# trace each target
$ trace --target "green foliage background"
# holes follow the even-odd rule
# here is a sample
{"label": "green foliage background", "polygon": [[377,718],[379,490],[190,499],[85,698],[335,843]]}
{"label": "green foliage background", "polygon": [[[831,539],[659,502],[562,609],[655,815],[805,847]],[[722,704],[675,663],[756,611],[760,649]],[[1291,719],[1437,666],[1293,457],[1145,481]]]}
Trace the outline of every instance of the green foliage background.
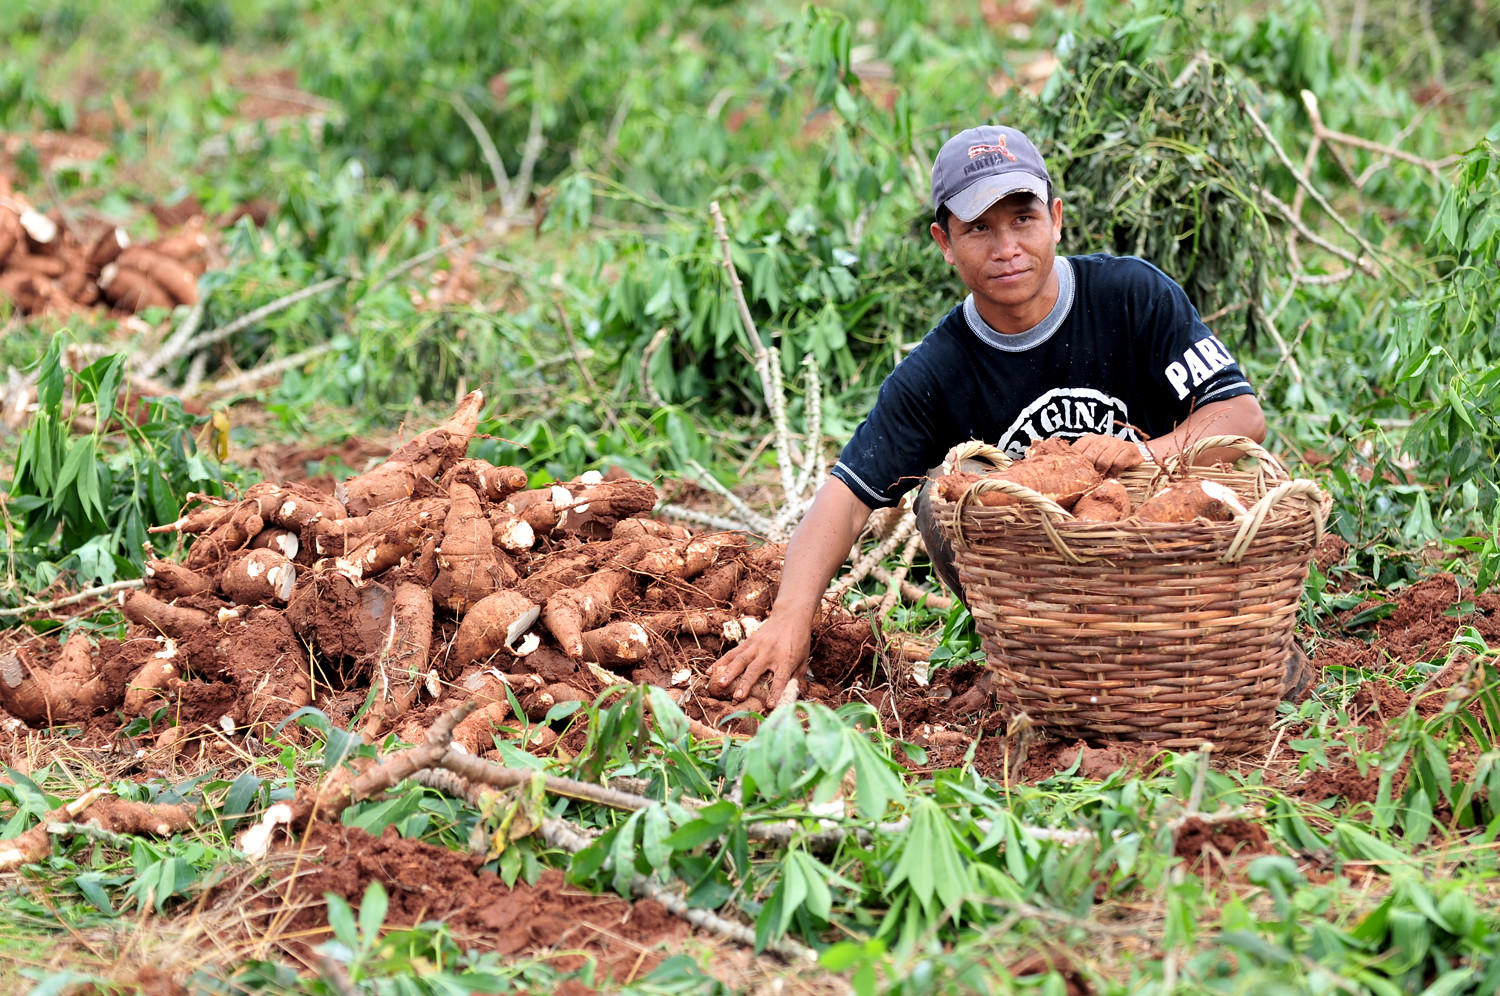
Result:
{"label": "green foliage background", "polygon": [[[816,361],[825,449],[841,446],[889,370],[963,292],[928,239],[927,169],[944,137],[979,120],[1010,120],[1039,139],[1065,202],[1065,251],[1141,253],[1181,281],[1250,373],[1272,418],[1272,447],[1330,488],[1350,555],[1333,572],[1395,586],[1437,560],[1483,589],[1499,580],[1500,345],[1500,10],[1493,0],[1272,0],[1237,6],[1150,0],[1043,5],[1021,18],[1003,4],[886,0],[821,5],[502,0],[14,0],[0,7],[0,111],[9,175],[36,203],[152,235],[148,204],[192,194],[215,216],[257,197],[273,205],[263,232],[243,220],[223,234],[227,263],[204,277],[201,328],[215,329],[322,280],[329,287],[158,373],[172,386],[306,355],[272,383],[220,399],[229,434],[168,398],[126,424],[128,363],[188,317],[152,315],[153,325],[4,318],[0,364],[38,384],[36,411],[4,444],[5,601],[138,573],[148,527],[172,519],[184,495],[252,479],[237,463],[258,443],[308,445],[428,421],[476,385],[493,398],[475,454],[528,467],[537,483],[613,464],[655,480],[699,463],[747,491],[769,479],[766,407],[709,222],[708,203],[722,204],[758,334],[780,348],[795,431],[809,425],[806,358]],[[1001,990],[1016,950],[1056,936],[1085,953],[1114,935],[1087,917],[1109,896],[1156,896],[1176,988],[1159,961],[1109,965],[1115,991],[1493,992],[1498,983],[1493,848],[1500,777],[1495,651],[1469,632],[1450,649],[1479,669],[1473,697],[1403,721],[1357,757],[1381,774],[1377,800],[1336,815],[1182,756],[1153,775],[998,787],[961,768],[913,779],[855,709],[807,708],[716,754],[688,747],[671,703],[651,702],[653,751],[643,751],[643,692],[590,708],[594,736],[573,773],[641,776],[661,798],[742,790],[694,812],[666,802],[626,818],[588,813],[599,840],[574,863],[574,876],[602,889],[627,885],[632,873],[680,879],[706,907],[739,892],[761,939],[851,937],[823,957],[861,993]],[[1310,882],[1283,853],[1246,868],[1256,899],[1226,903],[1175,862],[1161,816],[1197,792],[1205,806],[1258,806],[1281,851],[1390,874],[1381,896],[1339,877]],[[195,840],[108,861],[81,844],[53,860],[69,923],[91,930],[125,907],[179,901],[201,887],[228,848]],[[553,974],[466,953],[440,931],[376,934],[386,899],[330,911],[355,979],[379,992],[418,962],[454,967],[423,991],[549,987]],[[410,787],[351,811],[351,824],[457,843],[488,819]],[[862,842],[814,850],[814,820],[782,852],[751,849],[746,826],[804,815],[806,797],[831,798],[852,776]],[[297,749],[276,743],[278,761],[192,789],[230,825],[295,785]],[[1301,771],[1354,735],[1337,688],[1286,721]],[[55,806],[39,773],[0,784],[12,832]],[[48,163],[36,131],[87,131],[105,145],[100,158]],[[460,259],[481,277],[478,302],[427,306],[435,275],[457,273]],[[1315,571],[1306,603],[1314,627],[1362,600]],[[328,990],[275,963],[246,965],[241,985]],[[495,862],[509,881],[559,859],[523,840]],[[1096,831],[1088,848],[1026,837],[1020,821]],[[677,966],[641,991],[690,991],[707,980]],[[296,87],[294,116],[256,115],[256,101]],[[958,613],[943,631],[954,661],[968,654]],[[1470,771],[1448,766],[1457,744],[1480,748]],[[1435,658],[1402,671],[1412,685],[1449,661]],[[54,915],[27,898],[3,916]],[[104,347],[70,367],[66,344]],[[901,835],[879,831],[897,813],[912,820]],[[1364,142],[1317,139],[1317,126]],[[509,764],[543,763],[510,747]],[[1057,972],[1033,988],[1061,992]]]}
{"label": "green foliage background", "polygon": [[[722,202],[759,334],[780,346],[795,425],[805,425],[803,357],[814,357],[822,382],[824,446],[835,449],[855,426],[882,377],[962,292],[927,238],[927,166],[945,135],[979,120],[1012,120],[1039,139],[1065,200],[1065,251],[1141,253],[1181,281],[1260,386],[1280,451],[1329,455],[1339,531],[1362,549],[1476,535],[1495,507],[1498,306],[1488,288],[1497,251],[1495,106],[1500,20],[1488,0],[1446,7],[1278,0],[1231,13],[1212,4],[1087,2],[989,22],[999,8],[889,0],[871,5],[442,2],[410,6],[331,0],[132,0],[119,4],[22,0],[0,14],[8,55],[0,69],[0,125],[20,134],[110,118],[106,157],[45,171],[23,143],[13,171],[44,200],[87,198],[105,218],[141,225],[140,203],[192,193],[212,212],[261,196],[276,204],[268,239],[244,224],[229,237],[230,265],[205,277],[205,328],[332,275],[345,282],[236,336],[215,361],[243,368],[317,346],[326,352],[260,397],[287,433],[391,424],[470,385],[493,386],[495,428],[525,445],[496,451],[552,476],[611,459],[642,473],[674,473],[695,459],[730,479],[759,470],[706,443],[709,434],[759,442],[766,410],[706,216],[709,201]],[[481,241],[492,306],[418,309],[407,283],[385,273],[448,233]],[[1315,96],[1324,126],[1438,165],[1432,169],[1361,146],[1323,144],[1307,176],[1329,211],[1295,178],[1313,133],[1304,93]],[[310,111],[281,121],[240,118],[269,81],[302,88]],[[0,359],[21,368],[43,352],[42,332],[20,329],[0,341]],[[1056,64],[1036,95],[1012,83],[1044,56]],[[1296,224],[1361,267],[1298,236],[1288,214],[1300,200]]]}

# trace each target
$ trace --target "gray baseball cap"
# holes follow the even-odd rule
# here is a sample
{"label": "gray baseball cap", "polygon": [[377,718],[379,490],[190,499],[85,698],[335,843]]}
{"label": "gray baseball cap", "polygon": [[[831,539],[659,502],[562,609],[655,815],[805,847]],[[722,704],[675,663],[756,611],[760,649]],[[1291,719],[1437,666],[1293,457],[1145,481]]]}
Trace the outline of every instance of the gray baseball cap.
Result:
{"label": "gray baseball cap", "polygon": [[1042,157],[1033,143],[1022,132],[1007,126],[986,125],[961,131],[943,145],[934,163],[931,179],[933,213],[945,204],[953,215],[965,222],[974,220],[998,200],[1018,192],[1030,192],[1046,204],[1050,178]]}

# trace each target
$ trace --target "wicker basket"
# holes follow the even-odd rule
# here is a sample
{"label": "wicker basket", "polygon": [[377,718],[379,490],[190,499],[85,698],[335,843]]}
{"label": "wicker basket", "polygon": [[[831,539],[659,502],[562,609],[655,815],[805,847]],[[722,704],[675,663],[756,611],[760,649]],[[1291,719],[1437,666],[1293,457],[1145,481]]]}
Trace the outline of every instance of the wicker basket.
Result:
{"label": "wicker basket", "polygon": [[[1229,485],[1250,510],[1240,521],[1221,523],[1079,522],[1055,503],[1023,486],[988,479],[977,482],[956,503],[933,495],[934,509],[953,541],[960,577],[1003,702],[1026,712],[1038,724],[1066,736],[1148,741],[1173,749],[1197,747],[1206,741],[1225,753],[1243,752],[1262,742],[1276,710],[1309,559],[1322,533],[1331,500],[1311,481],[1293,480],[1275,458],[1249,439],[1222,436],[1203,439],[1182,456],[1186,464],[1206,449],[1235,447],[1254,459],[1253,470],[1194,468],[1194,475]],[[1149,463],[1120,477],[1138,504],[1159,476],[1181,476],[1175,460],[1163,468]],[[951,466],[970,458],[1001,466],[1009,461],[986,444],[965,444],[950,454]],[[973,500],[990,489],[1019,497],[1020,503],[993,508]]]}

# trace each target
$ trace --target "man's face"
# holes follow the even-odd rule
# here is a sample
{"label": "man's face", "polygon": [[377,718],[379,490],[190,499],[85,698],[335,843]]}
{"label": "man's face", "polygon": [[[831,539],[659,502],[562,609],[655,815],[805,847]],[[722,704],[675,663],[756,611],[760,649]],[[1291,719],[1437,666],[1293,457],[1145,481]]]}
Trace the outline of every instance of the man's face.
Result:
{"label": "man's face", "polygon": [[931,230],[945,257],[974,295],[981,314],[1000,332],[1020,332],[1042,320],[1056,299],[1056,286],[1052,279],[1056,248],[1061,236],[1062,206],[1059,198],[1050,207],[1032,194],[1022,193],[1001,199],[969,223],[951,216],[947,233],[935,223]]}

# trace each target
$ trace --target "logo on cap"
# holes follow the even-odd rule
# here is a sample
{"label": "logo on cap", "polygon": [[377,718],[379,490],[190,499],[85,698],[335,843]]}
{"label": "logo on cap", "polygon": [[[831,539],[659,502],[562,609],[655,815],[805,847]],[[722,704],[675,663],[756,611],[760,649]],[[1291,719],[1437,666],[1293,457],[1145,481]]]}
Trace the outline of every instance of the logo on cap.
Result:
{"label": "logo on cap", "polygon": [[1004,156],[1012,162],[1019,161],[1016,156],[1007,149],[1005,136],[1000,136],[998,144],[978,144],[968,147],[968,158],[972,160],[984,155],[998,153]]}

